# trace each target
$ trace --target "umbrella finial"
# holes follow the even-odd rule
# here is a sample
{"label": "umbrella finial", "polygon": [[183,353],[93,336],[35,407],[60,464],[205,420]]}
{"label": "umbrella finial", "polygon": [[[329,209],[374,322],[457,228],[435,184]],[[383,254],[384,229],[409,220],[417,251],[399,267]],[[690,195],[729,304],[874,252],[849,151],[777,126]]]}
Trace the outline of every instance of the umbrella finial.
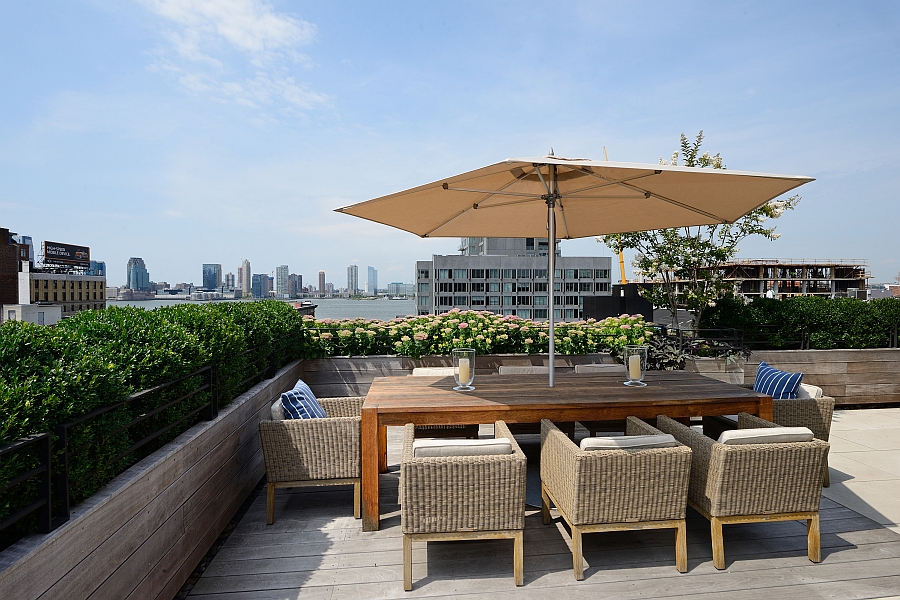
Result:
{"label": "umbrella finial", "polygon": [[555,156],[553,148],[551,146],[548,156]]}

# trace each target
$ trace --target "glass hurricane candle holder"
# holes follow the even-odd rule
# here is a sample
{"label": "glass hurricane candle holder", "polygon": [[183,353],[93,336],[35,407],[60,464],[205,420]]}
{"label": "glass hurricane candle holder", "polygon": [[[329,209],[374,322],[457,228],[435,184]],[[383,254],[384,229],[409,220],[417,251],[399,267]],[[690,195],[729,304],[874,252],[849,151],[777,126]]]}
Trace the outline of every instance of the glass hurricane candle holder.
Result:
{"label": "glass hurricane candle holder", "polygon": [[625,369],[628,380],[623,384],[631,386],[647,386],[643,381],[647,366],[648,350],[648,345],[626,345],[623,354]]}
{"label": "glass hurricane candle holder", "polygon": [[453,390],[460,391],[470,391],[475,389],[472,385],[474,378],[475,354],[475,350],[466,348],[452,349],[452,355],[454,371],[454,375],[457,385]]}

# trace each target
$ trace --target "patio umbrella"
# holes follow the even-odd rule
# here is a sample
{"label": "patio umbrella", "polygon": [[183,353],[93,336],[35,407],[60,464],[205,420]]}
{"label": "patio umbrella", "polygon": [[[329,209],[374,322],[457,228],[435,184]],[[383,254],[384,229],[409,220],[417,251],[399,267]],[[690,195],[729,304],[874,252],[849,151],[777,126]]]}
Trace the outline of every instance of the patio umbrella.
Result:
{"label": "patio umbrella", "polygon": [[556,240],[665,228],[730,223],[784,193],[814,179],[809,177],[630,163],[619,163],[557,157],[551,153],[547,157],[510,159],[420,186],[335,210],[394,227],[425,237],[548,237],[549,322],[550,388],[554,385],[554,282]]}

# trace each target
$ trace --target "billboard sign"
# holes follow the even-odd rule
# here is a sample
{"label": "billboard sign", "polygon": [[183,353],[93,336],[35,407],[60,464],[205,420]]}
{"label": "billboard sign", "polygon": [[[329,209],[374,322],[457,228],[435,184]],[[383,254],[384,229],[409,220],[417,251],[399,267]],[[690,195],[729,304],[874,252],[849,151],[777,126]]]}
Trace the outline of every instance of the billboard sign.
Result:
{"label": "billboard sign", "polygon": [[90,249],[87,247],[44,241],[44,264],[51,264],[71,265],[88,267],[90,262]]}

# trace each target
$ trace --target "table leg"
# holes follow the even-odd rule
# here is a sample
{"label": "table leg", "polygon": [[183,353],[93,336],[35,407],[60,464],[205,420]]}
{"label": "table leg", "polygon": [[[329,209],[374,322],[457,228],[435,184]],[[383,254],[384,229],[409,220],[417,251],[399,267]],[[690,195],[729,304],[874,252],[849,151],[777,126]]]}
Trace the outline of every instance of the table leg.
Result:
{"label": "table leg", "polygon": [[363,407],[361,418],[362,515],[362,531],[376,531],[379,527],[379,458],[380,454],[378,418],[377,409]]}
{"label": "table leg", "polygon": [[388,472],[387,457],[387,426],[381,426],[378,428],[379,450],[379,473],[384,473]]}
{"label": "table leg", "polygon": [[758,416],[766,421],[773,422],[773,402],[771,396],[766,396],[759,399],[759,412]]}

